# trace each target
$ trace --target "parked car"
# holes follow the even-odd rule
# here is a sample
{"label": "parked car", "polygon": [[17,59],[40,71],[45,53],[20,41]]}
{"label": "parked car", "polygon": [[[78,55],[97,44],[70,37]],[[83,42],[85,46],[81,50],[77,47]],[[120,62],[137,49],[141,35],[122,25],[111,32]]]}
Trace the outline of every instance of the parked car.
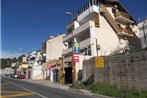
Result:
{"label": "parked car", "polygon": [[17,78],[18,74],[16,74],[15,73],[14,78]]}
{"label": "parked car", "polygon": [[19,79],[25,79],[25,75],[21,74],[16,77]]}

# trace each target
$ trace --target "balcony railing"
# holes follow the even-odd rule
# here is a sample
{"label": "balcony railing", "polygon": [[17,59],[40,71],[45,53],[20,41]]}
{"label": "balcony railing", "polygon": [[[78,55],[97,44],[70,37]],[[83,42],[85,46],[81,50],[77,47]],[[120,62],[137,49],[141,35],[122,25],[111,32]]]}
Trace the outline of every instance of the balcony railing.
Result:
{"label": "balcony railing", "polygon": [[119,11],[118,11],[114,13],[115,19],[119,21],[121,21],[125,23],[134,23],[134,21],[132,21],[130,15],[129,15],[126,13]]}
{"label": "balcony railing", "polygon": [[[85,23],[80,26],[73,31],[73,35],[75,36],[76,35],[89,28],[92,26],[96,26],[95,25],[93,21],[89,21]],[[70,33],[62,39],[64,40],[62,41],[66,41],[72,38],[72,33]]]}
{"label": "balcony railing", "polygon": [[69,48],[65,50],[64,49],[63,54],[67,54],[72,52],[72,48]]}
{"label": "balcony railing", "polygon": [[119,35],[128,36],[134,36],[135,34],[136,33],[132,31],[132,28],[120,28],[121,33],[120,31]]}
{"label": "balcony railing", "polygon": [[119,11],[120,12],[116,12],[114,15],[115,17],[120,16],[124,17],[125,18],[130,19],[130,16],[126,13]]}
{"label": "balcony railing", "polygon": [[80,45],[80,49],[81,49],[91,44],[91,42],[90,38],[87,39],[79,43]]}

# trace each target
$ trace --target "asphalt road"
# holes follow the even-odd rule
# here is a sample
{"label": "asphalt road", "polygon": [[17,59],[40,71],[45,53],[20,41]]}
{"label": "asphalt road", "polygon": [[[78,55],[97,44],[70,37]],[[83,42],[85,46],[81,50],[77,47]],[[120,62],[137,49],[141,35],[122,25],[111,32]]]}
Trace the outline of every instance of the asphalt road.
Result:
{"label": "asphalt road", "polygon": [[1,80],[1,91],[2,89],[1,94],[2,92],[1,98],[15,98],[13,97],[18,98],[95,98],[97,97],[81,94],[79,94],[79,93],[68,90],[65,90],[53,88],[48,87],[36,84],[23,81],[18,81],[20,80],[7,78],[2,77]]}

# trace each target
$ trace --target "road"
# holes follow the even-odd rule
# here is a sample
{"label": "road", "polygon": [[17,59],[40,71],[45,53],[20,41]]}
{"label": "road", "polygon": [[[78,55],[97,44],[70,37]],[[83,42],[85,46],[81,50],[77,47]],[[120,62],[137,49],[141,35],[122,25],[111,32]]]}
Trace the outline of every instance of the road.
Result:
{"label": "road", "polygon": [[1,80],[1,88],[2,92],[1,92],[2,94],[0,98],[15,98],[13,97],[18,98],[95,98],[97,97],[82,94],[68,90],[64,90],[55,88],[52,88],[41,85],[36,84],[23,81],[18,81],[20,80],[7,78],[2,77]]}

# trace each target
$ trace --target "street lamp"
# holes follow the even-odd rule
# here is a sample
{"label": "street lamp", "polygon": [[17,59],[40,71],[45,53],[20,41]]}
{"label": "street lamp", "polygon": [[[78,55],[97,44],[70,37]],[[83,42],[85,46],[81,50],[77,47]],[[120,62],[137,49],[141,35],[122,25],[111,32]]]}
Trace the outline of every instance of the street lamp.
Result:
{"label": "street lamp", "polygon": [[[75,81],[76,77],[76,71],[74,61],[74,33],[73,35],[74,26],[72,26],[72,31],[71,29],[72,37],[72,80]],[[72,13],[70,12],[64,12],[68,15],[71,16],[71,22],[72,22],[74,18]]]}

